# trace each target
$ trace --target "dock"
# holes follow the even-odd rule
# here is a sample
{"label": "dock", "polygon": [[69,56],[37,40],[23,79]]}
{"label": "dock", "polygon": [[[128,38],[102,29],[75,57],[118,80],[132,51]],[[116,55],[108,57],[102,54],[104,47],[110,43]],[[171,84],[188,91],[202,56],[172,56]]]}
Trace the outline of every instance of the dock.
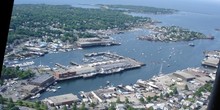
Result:
{"label": "dock", "polygon": [[115,53],[106,52],[102,52],[94,53],[95,52],[91,53],[85,54],[85,57],[88,57],[92,59],[92,61],[86,64],[78,65],[77,66],[75,62],[71,62],[73,66],[66,68],[59,64],[56,64],[62,68],[56,71],[55,71],[54,75],[57,80],[64,80],[78,78],[88,78],[93,77],[99,75],[104,75],[117,73],[128,70],[135,69],[139,68],[145,65],[144,63],[136,61],[136,60],[131,58],[122,56]]}
{"label": "dock", "polygon": [[79,66],[79,64],[73,61],[71,61],[70,64],[74,66]]}
{"label": "dock", "polygon": [[202,65],[216,68],[218,67],[219,59],[217,58],[211,57],[207,57],[209,58],[205,58],[202,62]]}
{"label": "dock", "polygon": [[59,64],[60,63],[55,63],[55,66],[57,66],[63,69],[67,69],[65,70],[69,69],[63,65]]}

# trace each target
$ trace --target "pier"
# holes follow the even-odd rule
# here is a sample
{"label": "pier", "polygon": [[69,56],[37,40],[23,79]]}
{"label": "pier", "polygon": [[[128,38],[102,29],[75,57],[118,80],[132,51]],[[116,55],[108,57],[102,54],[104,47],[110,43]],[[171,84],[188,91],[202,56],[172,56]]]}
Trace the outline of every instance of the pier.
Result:
{"label": "pier", "polygon": [[64,66],[58,63],[55,64],[55,65],[63,69],[68,70],[66,69],[69,69]]}
{"label": "pier", "polygon": [[54,75],[57,80],[63,80],[77,78],[88,78],[93,77],[97,75],[104,75],[116,73],[121,72],[127,70],[138,68],[145,65],[144,63],[139,62],[134,59],[127,57],[121,56],[117,54],[108,52],[99,52],[97,53],[91,53],[85,54],[85,57],[88,57],[93,60],[91,61],[87,64],[78,65],[77,63],[73,62],[71,62],[73,66],[67,68],[59,64],[55,64],[61,67],[60,69],[55,71]]}
{"label": "pier", "polygon": [[73,61],[71,61],[70,64],[74,66],[79,66],[79,64]]}

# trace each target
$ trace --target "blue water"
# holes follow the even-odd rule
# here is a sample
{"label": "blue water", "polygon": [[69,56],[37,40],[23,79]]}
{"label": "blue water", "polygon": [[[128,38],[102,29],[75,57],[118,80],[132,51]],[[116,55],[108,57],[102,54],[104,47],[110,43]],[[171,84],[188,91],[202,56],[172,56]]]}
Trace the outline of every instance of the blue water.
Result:
{"label": "blue water", "polygon": [[[24,3],[29,4],[37,3],[52,4],[69,4],[75,6],[79,6],[86,7],[86,5],[79,5],[82,4],[91,4],[87,7],[93,8],[92,4],[118,4],[141,5],[152,6],[168,8],[177,9],[181,11],[177,13],[172,15],[160,15],[138,14],[131,14],[138,16],[147,16],[163,22],[158,25],[175,25],[179,26],[204,33],[207,35],[211,35],[215,36],[215,40],[198,40],[192,41],[195,45],[195,47],[188,46],[188,42],[174,42],[168,43],[156,42],[140,41],[135,38],[141,35],[145,35],[149,32],[143,29],[135,31],[126,32],[122,34],[115,35],[111,36],[123,44],[119,46],[103,47],[91,48],[63,53],[48,54],[43,57],[32,59],[37,64],[41,64],[45,65],[54,66],[55,63],[59,63],[65,65],[69,65],[69,61],[75,61],[82,64],[82,59],[84,54],[90,52],[110,51],[115,52],[118,54],[133,58],[139,61],[146,63],[146,66],[142,67],[142,68],[111,75],[86,79],[70,80],[59,83],[59,85],[63,88],[54,93],[50,92],[43,93],[41,99],[50,96],[58,95],[66,93],[71,93],[78,94],[79,91],[88,91],[93,90],[106,85],[106,81],[110,81],[113,85],[124,84],[128,84],[135,83],[139,79],[148,79],[159,72],[160,67],[163,62],[163,73],[168,73],[183,69],[190,67],[201,67],[201,61],[204,57],[203,55],[203,51],[208,50],[215,50],[220,49],[220,32],[213,30],[216,28],[220,28],[220,3],[216,0],[207,1],[203,0],[194,0],[192,1],[186,0],[130,0],[129,2],[126,0],[83,0],[46,0],[16,0],[15,3],[18,4]],[[166,66],[170,64],[170,67]],[[171,58],[169,59],[170,54]]]}

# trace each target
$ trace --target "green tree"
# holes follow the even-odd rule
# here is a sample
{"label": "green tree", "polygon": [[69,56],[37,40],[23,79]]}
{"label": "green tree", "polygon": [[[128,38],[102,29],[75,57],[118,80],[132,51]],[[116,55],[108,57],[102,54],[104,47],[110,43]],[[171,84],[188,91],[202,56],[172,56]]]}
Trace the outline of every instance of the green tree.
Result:
{"label": "green tree", "polygon": [[165,97],[167,97],[168,99],[169,95],[168,92],[167,94],[166,92]]}
{"label": "green tree", "polygon": [[149,110],[153,110],[155,109],[151,106],[151,107],[147,109]]}
{"label": "green tree", "polygon": [[185,90],[189,91],[187,90],[189,90],[187,83],[185,86]]}
{"label": "green tree", "polygon": [[116,103],[111,102],[109,107],[108,110],[115,110],[116,109],[115,106],[116,108]]}
{"label": "green tree", "polygon": [[129,100],[126,96],[125,98],[125,103],[128,104],[129,102]]}
{"label": "green tree", "polygon": [[145,103],[145,101],[143,97],[142,97],[138,100],[143,104]]}
{"label": "green tree", "polygon": [[75,101],[72,108],[72,110],[77,110],[77,103]]}
{"label": "green tree", "polygon": [[43,110],[48,110],[48,108],[47,104],[43,104]]}
{"label": "green tree", "polygon": [[4,99],[0,93],[0,104],[3,104],[4,103]]}
{"label": "green tree", "polygon": [[22,100],[19,100],[17,101],[18,105],[22,106],[23,104]]}
{"label": "green tree", "polygon": [[7,110],[18,110],[18,109],[15,105],[12,99],[13,98],[9,98],[7,106]]}
{"label": "green tree", "polygon": [[132,106],[128,105],[126,106],[127,110],[135,110]]}
{"label": "green tree", "polygon": [[86,110],[85,103],[83,102],[80,108],[80,110]]}
{"label": "green tree", "polygon": [[68,107],[64,106],[63,110],[67,110],[67,108]]}
{"label": "green tree", "polygon": [[96,105],[93,101],[90,106],[94,109]]}
{"label": "green tree", "polygon": [[178,92],[177,87],[174,87],[173,92],[174,94],[178,94]]}
{"label": "green tree", "polygon": [[117,97],[116,103],[121,103],[121,102],[119,97]]}
{"label": "green tree", "polygon": [[156,95],[153,97],[154,101],[156,101],[158,97]]}
{"label": "green tree", "polygon": [[172,96],[175,94],[172,92],[169,93],[171,97]]}
{"label": "green tree", "polygon": [[163,99],[163,95],[164,94],[160,93],[160,99]]}
{"label": "green tree", "polygon": [[35,104],[35,108],[38,109],[40,108],[40,101],[36,101]]}
{"label": "green tree", "polygon": [[147,99],[148,102],[151,102],[152,98],[153,97],[148,96]]}

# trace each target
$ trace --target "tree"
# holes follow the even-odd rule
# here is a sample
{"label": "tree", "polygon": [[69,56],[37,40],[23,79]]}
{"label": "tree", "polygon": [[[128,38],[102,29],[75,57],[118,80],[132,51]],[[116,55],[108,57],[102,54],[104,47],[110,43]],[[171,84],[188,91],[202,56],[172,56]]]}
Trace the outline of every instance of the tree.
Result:
{"label": "tree", "polygon": [[3,104],[4,103],[4,99],[0,93],[0,104]]}
{"label": "tree", "polygon": [[128,104],[129,102],[129,100],[126,96],[125,98],[125,103]]}
{"label": "tree", "polygon": [[177,87],[174,87],[173,92],[174,94],[178,94],[178,92]]}
{"label": "tree", "polygon": [[48,110],[48,106],[45,104],[43,104],[43,110]]}
{"label": "tree", "polygon": [[116,103],[121,103],[121,102],[119,97],[117,97]]}
{"label": "tree", "polygon": [[149,95],[147,98],[148,103],[149,102],[151,102],[151,98],[152,99]]}
{"label": "tree", "polygon": [[12,99],[13,98],[10,98],[7,105],[7,110],[17,110],[17,108],[16,108],[14,103]]}
{"label": "tree", "polygon": [[96,105],[93,101],[90,106],[94,109]]}
{"label": "tree", "polygon": [[153,110],[155,109],[151,106],[151,107],[147,109],[149,110]]}
{"label": "tree", "polygon": [[187,90],[189,90],[187,83],[185,86],[185,90],[189,91]]}
{"label": "tree", "polygon": [[80,110],[86,110],[85,103],[83,102],[80,108]]}
{"label": "tree", "polygon": [[22,100],[19,100],[17,101],[18,105],[22,106],[23,104]]}
{"label": "tree", "polygon": [[68,107],[64,106],[63,110],[67,110],[67,108]]}
{"label": "tree", "polygon": [[168,92],[167,94],[166,92],[165,97],[167,97],[168,99],[169,95]]}
{"label": "tree", "polygon": [[164,94],[160,93],[160,99],[163,99],[163,95]]}
{"label": "tree", "polygon": [[172,96],[175,94],[172,92],[169,93],[171,97]]}
{"label": "tree", "polygon": [[115,110],[116,104],[116,103],[111,102],[109,107],[108,110]]}
{"label": "tree", "polygon": [[126,106],[127,110],[135,110],[132,106],[128,105]]}
{"label": "tree", "polygon": [[158,97],[156,95],[153,97],[154,101],[156,101]]}
{"label": "tree", "polygon": [[138,100],[143,104],[145,103],[145,101],[143,97],[142,97]]}
{"label": "tree", "polygon": [[77,103],[75,101],[72,108],[72,110],[77,110]]}
{"label": "tree", "polygon": [[41,102],[37,101],[35,103],[35,108],[38,109],[40,108],[40,103]]}

